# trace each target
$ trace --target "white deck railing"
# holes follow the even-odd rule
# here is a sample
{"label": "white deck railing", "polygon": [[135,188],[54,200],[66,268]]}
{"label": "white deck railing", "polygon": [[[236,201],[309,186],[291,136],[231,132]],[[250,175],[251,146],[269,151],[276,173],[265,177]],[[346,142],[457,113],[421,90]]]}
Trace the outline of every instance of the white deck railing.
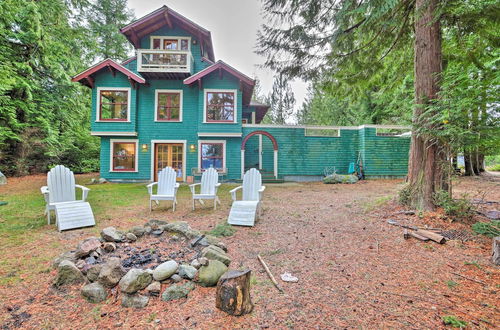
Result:
{"label": "white deck railing", "polygon": [[137,49],[137,68],[139,72],[180,73],[192,73],[193,65],[194,60],[190,51],[168,50]]}

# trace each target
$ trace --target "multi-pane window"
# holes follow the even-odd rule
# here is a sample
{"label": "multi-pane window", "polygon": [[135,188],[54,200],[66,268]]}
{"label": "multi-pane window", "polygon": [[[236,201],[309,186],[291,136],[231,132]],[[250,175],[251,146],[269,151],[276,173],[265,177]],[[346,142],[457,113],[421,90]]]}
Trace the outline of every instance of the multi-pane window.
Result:
{"label": "multi-pane window", "polygon": [[100,99],[99,120],[114,121],[124,121],[128,120],[128,90],[100,90],[99,97]]}
{"label": "multi-pane window", "polygon": [[181,93],[177,92],[157,92],[157,104],[156,121],[180,121],[181,103]]}
{"label": "multi-pane window", "polygon": [[172,50],[176,50],[189,51],[190,38],[174,37],[151,37],[151,48],[153,49]]}
{"label": "multi-pane window", "polygon": [[201,157],[200,162],[202,171],[212,167],[218,169],[223,169],[224,165],[224,143],[201,143],[200,153]]}
{"label": "multi-pane window", "polygon": [[210,91],[206,93],[206,122],[235,122],[235,92],[216,92]]}
{"label": "multi-pane window", "polygon": [[136,142],[112,142],[112,171],[136,171],[136,146],[137,146]]}

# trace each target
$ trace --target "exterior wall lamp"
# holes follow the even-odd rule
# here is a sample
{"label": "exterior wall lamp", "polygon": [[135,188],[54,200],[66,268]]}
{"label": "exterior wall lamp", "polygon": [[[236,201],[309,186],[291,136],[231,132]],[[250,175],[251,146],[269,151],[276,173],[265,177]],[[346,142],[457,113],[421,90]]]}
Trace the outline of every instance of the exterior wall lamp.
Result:
{"label": "exterior wall lamp", "polygon": [[141,150],[144,152],[147,152],[148,150],[148,144],[142,144],[141,146]]}
{"label": "exterior wall lamp", "polygon": [[194,144],[190,144],[189,148],[190,152],[195,152],[196,150],[196,145]]}

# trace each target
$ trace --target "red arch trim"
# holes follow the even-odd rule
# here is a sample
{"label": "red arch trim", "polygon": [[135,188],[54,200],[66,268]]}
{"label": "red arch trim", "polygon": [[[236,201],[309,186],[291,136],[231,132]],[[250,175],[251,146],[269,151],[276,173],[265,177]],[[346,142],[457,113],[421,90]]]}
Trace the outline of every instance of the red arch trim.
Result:
{"label": "red arch trim", "polygon": [[250,137],[261,134],[266,136],[272,141],[273,145],[273,148],[276,152],[278,149],[278,145],[276,139],[269,133],[265,131],[259,130],[260,131],[255,131],[249,134],[243,139],[241,147],[241,150],[245,150],[245,147],[246,143]]}

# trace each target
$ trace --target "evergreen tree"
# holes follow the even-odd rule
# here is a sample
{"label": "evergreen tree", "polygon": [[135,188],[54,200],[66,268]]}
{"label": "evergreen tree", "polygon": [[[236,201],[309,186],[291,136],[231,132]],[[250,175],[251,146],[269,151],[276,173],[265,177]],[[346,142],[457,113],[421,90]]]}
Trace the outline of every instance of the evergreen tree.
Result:
{"label": "evergreen tree", "polygon": [[284,75],[279,75],[274,79],[272,90],[269,95],[267,99],[267,104],[271,106],[264,120],[265,122],[269,122],[275,124],[286,124],[287,119],[291,119],[293,112],[295,104],[295,99],[294,94],[287,80]]}
{"label": "evergreen tree", "polygon": [[96,42],[96,46],[94,52],[95,57],[99,60],[110,58],[116,60],[123,60],[127,58],[132,49],[130,44],[124,36],[120,33],[119,29],[134,19],[134,15],[132,11],[127,8],[127,0],[95,0],[87,12],[87,18],[92,39]]}

